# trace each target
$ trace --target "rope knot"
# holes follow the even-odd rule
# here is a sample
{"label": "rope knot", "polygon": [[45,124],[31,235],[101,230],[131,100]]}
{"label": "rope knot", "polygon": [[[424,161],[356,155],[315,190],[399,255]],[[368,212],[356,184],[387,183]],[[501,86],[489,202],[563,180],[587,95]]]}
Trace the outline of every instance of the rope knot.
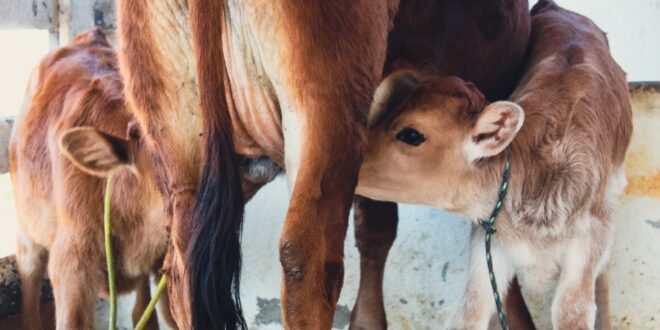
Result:
{"label": "rope knot", "polygon": [[496,229],[494,223],[492,223],[488,221],[481,221],[481,224],[484,229],[488,235],[489,234],[492,235],[496,233]]}

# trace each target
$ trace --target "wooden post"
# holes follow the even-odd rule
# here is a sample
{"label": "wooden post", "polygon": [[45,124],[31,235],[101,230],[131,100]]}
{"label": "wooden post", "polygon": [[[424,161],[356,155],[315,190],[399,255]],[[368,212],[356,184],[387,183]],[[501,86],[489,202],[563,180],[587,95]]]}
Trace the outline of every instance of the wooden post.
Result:
{"label": "wooden post", "polygon": [[8,146],[14,120],[10,117],[5,118],[0,118],[0,174],[9,172],[9,163]]}
{"label": "wooden post", "polygon": [[0,29],[22,28],[27,29],[44,29],[50,31],[50,48],[54,49],[63,44],[67,43],[79,33],[96,26],[101,27],[113,39],[114,31],[116,27],[115,0],[0,0]]}
{"label": "wooden post", "polygon": [[59,22],[59,40],[61,45],[67,43],[79,33],[91,28],[97,26],[105,30],[113,30],[116,28],[115,9],[115,2],[112,0],[98,0],[94,1],[86,0],[59,0]]}

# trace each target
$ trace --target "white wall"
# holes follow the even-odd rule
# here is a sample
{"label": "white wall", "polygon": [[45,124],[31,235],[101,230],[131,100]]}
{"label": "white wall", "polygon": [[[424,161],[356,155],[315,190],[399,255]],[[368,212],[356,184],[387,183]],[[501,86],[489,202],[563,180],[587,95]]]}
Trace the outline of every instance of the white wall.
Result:
{"label": "white wall", "polygon": [[[629,81],[641,81],[660,80],[660,66],[658,62],[660,58],[660,0],[555,0],[559,5],[589,17],[607,34],[614,57],[628,74]],[[538,1],[530,0],[530,7]]]}

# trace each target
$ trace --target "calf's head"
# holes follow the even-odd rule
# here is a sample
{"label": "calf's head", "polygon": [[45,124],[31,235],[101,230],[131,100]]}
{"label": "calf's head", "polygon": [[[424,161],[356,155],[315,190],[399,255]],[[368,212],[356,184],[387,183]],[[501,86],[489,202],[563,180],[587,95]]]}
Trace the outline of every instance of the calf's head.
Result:
{"label": "calf's head", "polygon": [[459,212],[464,208],[461,189],[476,178],[475,172],[483,160],[501,154],[511,142],[521,127],[524,117],[523,109],[515,103],[503,101],[487,104],[483,94],[472,84],[455,77],[448,77],[424,79],[413,70],[400,70],[388,76],[377,89],[369,116],[369,143],[360,172],[357,193],[374,199],[435,206]]}

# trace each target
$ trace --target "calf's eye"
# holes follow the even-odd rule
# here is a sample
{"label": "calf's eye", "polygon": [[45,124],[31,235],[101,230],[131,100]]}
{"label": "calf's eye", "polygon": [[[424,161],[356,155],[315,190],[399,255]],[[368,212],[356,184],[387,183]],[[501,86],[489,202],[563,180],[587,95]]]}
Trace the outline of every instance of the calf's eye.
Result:
{"label": "calf's eye", "polygon": [[405,128],[396,134],[396,139],[402,142],[415,147],[421,145],[426,140],[423,134],[416,130],[412,128]]}

